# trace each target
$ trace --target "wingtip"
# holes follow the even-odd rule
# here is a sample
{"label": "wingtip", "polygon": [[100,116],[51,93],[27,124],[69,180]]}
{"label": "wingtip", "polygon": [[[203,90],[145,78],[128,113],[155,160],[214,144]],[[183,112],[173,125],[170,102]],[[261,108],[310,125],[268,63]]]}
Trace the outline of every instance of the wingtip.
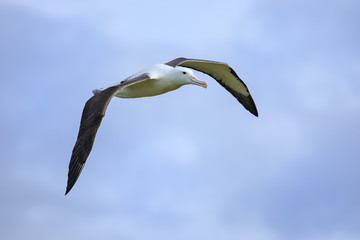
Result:
{"label": "wingtip", "polygon": [[256,109],[252,111],[250,111],[254,116],[258,117],[259,116],[258,113],[257,109]]}
{"label": "wingtip", "polygon": [[252,114],[257,117],[258,117],[258,111],[254,101],[250,94],[248,97],[243,97],[242,95],[238,95],[237,98],[240,103]]}
{"label": "wingtip", "polygon": [[70,186],[72,185],[67,185],[65,193],[65,196],[70,192],[73,186],[74,185]]}
{"label": "wingtip", "polygon": [[250,95],[246,98],[241,100],[243,100],[243,102],[240,101],[244,106],[247,110],[255,116],[258,117],[258,111],[255,103],[251,95],[249,94]]}

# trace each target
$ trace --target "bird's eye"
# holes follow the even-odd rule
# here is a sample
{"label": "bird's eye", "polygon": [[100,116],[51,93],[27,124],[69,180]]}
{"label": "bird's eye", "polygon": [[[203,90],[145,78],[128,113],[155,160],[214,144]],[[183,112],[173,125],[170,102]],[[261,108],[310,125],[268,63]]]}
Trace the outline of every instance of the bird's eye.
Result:
{"label": "bird's eye", "polygon": [[183,73],[184,74],[186,74],[185,70]]}

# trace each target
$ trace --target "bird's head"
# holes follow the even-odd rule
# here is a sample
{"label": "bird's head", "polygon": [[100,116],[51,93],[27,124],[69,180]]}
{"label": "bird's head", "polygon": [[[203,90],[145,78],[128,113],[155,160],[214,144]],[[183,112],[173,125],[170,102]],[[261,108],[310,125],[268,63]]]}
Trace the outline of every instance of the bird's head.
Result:
{"label": "bird's head", "polygon": [[174,74],[177,79],[183,83],[183,85],[188,84],[192,84],[204,87],[205,88],[207,88],[207,82],[205,81],[199,80],[199,79],[195,77],[194,73],[190,69],[183,67],[176,67],[175,70]]}

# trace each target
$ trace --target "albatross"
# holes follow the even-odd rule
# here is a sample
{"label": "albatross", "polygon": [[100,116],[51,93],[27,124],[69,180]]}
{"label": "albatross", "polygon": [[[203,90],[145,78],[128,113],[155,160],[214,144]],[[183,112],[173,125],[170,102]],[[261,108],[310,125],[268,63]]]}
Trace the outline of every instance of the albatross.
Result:
{"label": "albatross", "polygon": [[79,131],[75,145],[73,149],[69,165],[67,186],[65,196],[72,189],[80,175],[93,146],[97,131],[105,114],[108,104],[114,96],[121,98],[138,98],[158,95],[175,90],[184,85],[192,84],[206,88],[207,82],[200,80],[196,77],[191,69],[207,74],[213,78],[230,93],[253,115],[258,116],[258,111],[251,95],[246,85],[235,72],[227,63],[205,60],[185,58],[181,57],[168,62],[164,64],[157,64],[143,70],[129,77],[117,84],[104,89],[98,89],[93,91],[94,95],[86,103],[83,110],[81,118]]}

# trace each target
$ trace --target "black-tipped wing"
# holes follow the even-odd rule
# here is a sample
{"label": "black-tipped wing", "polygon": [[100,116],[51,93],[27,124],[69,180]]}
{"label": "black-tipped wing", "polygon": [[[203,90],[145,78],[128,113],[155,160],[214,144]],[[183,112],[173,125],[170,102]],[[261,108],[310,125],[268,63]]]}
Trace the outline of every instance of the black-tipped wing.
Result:
{"label": "black-tipped wing", "polygon": [[73,149],[71,159],[69,165],[68,179],[66,191],[65,195],[71,190],[80,175],[80,174],[91,151],[95,138],[98,129],[105,114],[108,105],[114,95],[121,89],[130,85],[150,79],[149,75],[143,74],[139,76],[128,80],[125,80],[118,85],[113,86],[106,89],[97,93],[87,101],[84,107],[83,111],[78,135],[77,140]]}
{"label": "black-tipped wing", "polygon": [[246,85],[245,84],[236,73],[228,64],[220,62],[204,60],[196,59],[178,58],[171,61],[165,64],[173,67],[180,66],[191,68],[198,71],[202,72],[212,77],[235,97],[247,110],[256,116],[258,116],[258,112],[255,104]]}

